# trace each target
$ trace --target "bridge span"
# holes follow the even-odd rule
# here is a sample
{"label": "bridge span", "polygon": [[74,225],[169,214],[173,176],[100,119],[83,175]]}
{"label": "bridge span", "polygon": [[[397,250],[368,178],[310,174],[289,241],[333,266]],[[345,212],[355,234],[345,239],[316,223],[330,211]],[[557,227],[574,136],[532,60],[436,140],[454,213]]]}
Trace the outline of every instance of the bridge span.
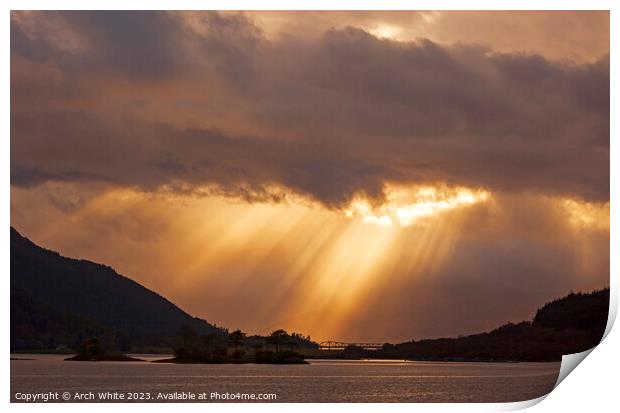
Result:
{"label": "bridge span", "polygon": [[350,346],[363,348],[365,350],[380,350],[384,343],[371,343],[349,342],[325,341],[319,343],[319,349],[328,351],[335,350],[343,350]]}

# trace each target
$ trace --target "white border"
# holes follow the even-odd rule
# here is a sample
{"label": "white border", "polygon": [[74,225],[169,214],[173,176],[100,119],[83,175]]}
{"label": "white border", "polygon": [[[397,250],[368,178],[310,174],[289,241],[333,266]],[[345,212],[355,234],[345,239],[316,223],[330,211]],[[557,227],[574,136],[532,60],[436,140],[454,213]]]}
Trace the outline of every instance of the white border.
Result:
{"label": "white border", "polygon": [[[568,10],[573,9],[596,10],[611,10],[611,113],[617,113],[618,83],[616,79],[618,64],[618,48],[617,39],[620,39],[618,9],[613,1],[597,0],[584,1],[520,0],[485,1],[477,0],[414,1],[378,0],[299,1],[267,0],[258,1],[228,0],[201,1],[197,0],[157,0],[140,2],[123,0],[93,0],[86,2],[74,0],[58,0],[53,2],[41,0],[2,1],[4,11],[0,45],[4,62],[2,66],[2,139],[0,143],[1,177],[4,187],[0,207],[5,218],[5,236],[0,237],[0,254],[2,258],[4,295],[0,344],[6,356],[1,359],[4,373],[2,377],[2,401],[7,404],[10,400],[9,365],[9,301],[7,296],[9,289],[9,271],[10,177],[9,123],[10,119],[9,10],[14,9],[161,9],[290,10],[316,9],[321,10],[407,10]],[[595,351],[590,354],[587,361],[547,397],[544,403],[537,404],[546,397],[527,402],[500,404],[383,404],[379,406],[368,404],[357,404],[350,406],[339,404],[283,404],[277,405],[259,404],[245,405],[235,404],[183,405],[183,409],[202,412],[206,409],[233,411],[247,407],[257,412],[270,412],[294,409],[298,412],[314,412],[318,409],[342,409],[353,408],[361,412],[384,410],[408,412],[413,409],[424,411],[504,411],[524,408],[536,405],[531,411],[608,411],[617,405],[617,370],[620,366],[616,349],[620,348],[620,339],[617,332],[612,331]],[[620,251],[620,245],[616,227],[619,200],[618,181],[618,144],[611,138],[611,231],[610,246],[612,252],[610,266],[611,300],[608,333],[617,312],[618,302],[618,261],[614,251]],[[111,406],[103,404],[82,405],[78,404],[55,404],[49,405],[13,404],[7,407],[15,411],[49,410],[67,412],[88,409],[97,412],[107,412]],[[123,411],[146,408],[153,412],[176,410],[181,406],[166,404],[122,406]],[[611,116],[611,137],[616,137],[618,130],[617,120]]]}

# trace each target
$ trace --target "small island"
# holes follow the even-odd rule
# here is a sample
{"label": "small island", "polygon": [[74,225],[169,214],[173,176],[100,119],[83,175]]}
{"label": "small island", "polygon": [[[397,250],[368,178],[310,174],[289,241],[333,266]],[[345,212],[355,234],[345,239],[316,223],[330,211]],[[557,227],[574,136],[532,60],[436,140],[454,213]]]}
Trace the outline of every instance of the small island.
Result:
{"label": "small island", "polygon": [[[299,341],[305,341],[299,336],[290,336],[285,330],[277,330],[261,340],[273,347],[273,351],[265,348],[260,340],[249,338],[241,330],[236,330],[230,333],[226,337],[214,334],[200,336],[190,328],[184,328],[179,332],[182,338],[180,347],[175,348],[173,358],[153,361],[159,363],[198,364],[243,364],[247,363],[264,364],[309,364],[299,352],[293,350]],[[291,349],[281,349],[284,345],[289,345]]]}
{"label": "small island", "polygon": [[91,338],[84,341],[80,347],[78,355],[73,356],[65,359],[65,361],[145,361],[119,353],[110,353],[104,350],[97,338]]}
{"label": "small island", "polygon": [[226,354],[221,353],[210,355],[196,354],[175,356],[174,358],[157,360],[153,363],[197,364],[244,364],[248,363],[263,364],[309,364],[302,355],[296,352],[284,350],[279,352],[267,351],[259,351],[252,354],[247,354],[243,351]]}

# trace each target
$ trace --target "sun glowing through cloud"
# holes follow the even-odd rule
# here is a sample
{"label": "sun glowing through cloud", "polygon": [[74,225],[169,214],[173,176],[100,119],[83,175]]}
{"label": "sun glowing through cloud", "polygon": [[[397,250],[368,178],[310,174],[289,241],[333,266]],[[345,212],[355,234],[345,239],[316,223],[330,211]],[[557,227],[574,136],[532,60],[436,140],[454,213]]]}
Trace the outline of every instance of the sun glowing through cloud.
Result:
{"label": "sun glowing through cloud", "polygon": [[370,29],[369,28],[369,32],[379,38],[390,39],[397,39],[400,34],[401,34],[402,30],[399,26],[391,25],[382,23]]}
{"label": "sun glowing through cloud", "polygon": [[364,223],[371,223],[383,226],[390,226],[397,225],[401,227],[411,226],[423,218],[435,215],[445,211],[478,203],[487,200],[490,195],[487,191],[470,189],[461,187],[451,189],[428,186],[414,188],[387,188],[386,202],[375,208],[366,199],[355,199],[344,212],[348,218],[360,217]]}

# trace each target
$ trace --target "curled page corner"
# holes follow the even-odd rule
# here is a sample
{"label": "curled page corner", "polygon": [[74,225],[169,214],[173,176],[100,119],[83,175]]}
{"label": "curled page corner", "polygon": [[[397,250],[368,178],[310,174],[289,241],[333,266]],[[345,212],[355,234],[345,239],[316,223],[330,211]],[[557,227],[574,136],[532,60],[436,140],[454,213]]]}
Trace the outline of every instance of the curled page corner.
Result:
{"label": "curled page corner", "polygon": [[607,322],[605,331],[601,340],[601,341],[605,339],[611,330],[615,322],[616,317],[618,310],[618,293],[617,289],[611,288],[610,290],[609,305],[609,309]]}
{"label": "curled page corner", "polygon": [[500,411],[505,412],[523,410],[530,408],[536,405],[544,400],[550,393],[541,396],[533,399],[516,402],[506,403],[502,404],[501,407],[494,411]]}
{"label": "curled page corner", "polygon": [[[583,352],[565,355],[562,356],[560,371],[556,382],[552,391],[591,353],[598,345]],[[618,299],[617,292],[613,289],[610,290],[609,312],[605,331],[601,339],[601,343],[606,338],[614,324],[617,312],[618,304]],[[547,396],[543,396],[540,400],[534,399],[538,401],[535,404]]]}
{"label": "curled page corner", "polygon": [[526,409],[534,406],[541,402],[574,370],[596,347],[596,346],[588,350],[578,353],[563,355],[562,358],[559,375],[557,380],[552,390],[548,393],[533,399],[518,402],[506,403],[498,411],[513,411]]}
{"label": "curled page corner", "polygon": [[584,360],[596,347],[591,348],[591,349],[578,353],[563,355],[559,374],[558,378],[554,387],[554,389]]}

